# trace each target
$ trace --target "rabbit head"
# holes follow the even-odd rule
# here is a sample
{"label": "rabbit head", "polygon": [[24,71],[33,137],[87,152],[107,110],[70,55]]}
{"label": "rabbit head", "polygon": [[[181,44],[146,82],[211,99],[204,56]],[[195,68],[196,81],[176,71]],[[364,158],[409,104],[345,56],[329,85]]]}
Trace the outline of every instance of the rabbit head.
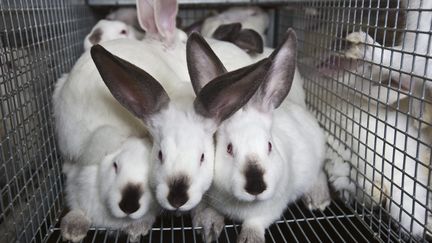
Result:
{"label": "rabbit head", "polygon": [[153,197],[148,185],[148,161],[150,157],[150,144],[142,138],[130,138],[126,139],[120,147],[113,153],[106,155],[101,162],[98,171],[98,185],[100,190],[102,200],[106,203],[106,207],[113,216],[119,218],[123,218],[128,217],[132,219],[136,219],[140,218],[147,213]]}
{"label": "rabbit head", "polygon": [[[214,166],[214,149],[213,136],[219,124],[243,106],[253,95],[258,87],[260,82],[256,80],[241,80],[237,82],[231,82],[227,79],[223,82],[211,82],[197,92],[196,99],[192,95],[172,100],[170,98],[158,81],[145,71],[122,59],[111,54],[101,46],[97,45],[91,48],[91,55],[105,83],[112,94],[124,107],[144,122],[153,138],[153,146],[151,154],[151,162],[150,185],[156,198],[162,207],[169,210],[188,211],[199,203],[204,192],[208,190],[212,181]],[[196,81],[195,76],[200,74],[192,73],[191,76],[192,82]],[[193,87],[199,87],[196,83]]]}
{"label": "rabbit head", "polygon": [[101,43],[106,41],[124,38],[135,39],[139,39],[137,32],[134,28],[120,21],[108,20],[100,20],[92,29],[90,33],[85,37],[84,42],[84,49],[89,50],[93,45]]}
{"label": "rabbit head", "polygon": [[273,111],[279,107],[288,94],[294,77],[296,52],[296,36],[294,30],[289,30],[286,38],[282,45],[273,52],[268,61],[261,70],[257,69],[256,78],[262,78],[263,82],[257,92],[249,101],[245,107],[236,112],[233,116],[223,122],[217,132],[215,162],[215,186],[231,194],[239,200],[244,201],[265,200],[273,196],[277,185],[283,175],[284,161],[278,151],[277,141],[272,139],[273,117]]}

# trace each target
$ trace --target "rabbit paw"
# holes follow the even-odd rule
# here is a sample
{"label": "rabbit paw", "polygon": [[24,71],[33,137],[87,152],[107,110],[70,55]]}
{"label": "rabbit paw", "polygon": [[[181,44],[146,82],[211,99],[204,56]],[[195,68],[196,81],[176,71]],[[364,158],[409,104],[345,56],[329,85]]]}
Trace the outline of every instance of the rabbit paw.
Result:
{"label": "rabbit paw", "polygon": [[373,45],[374,41],[372,37],[370,37],[367,33],[359,31],[360,32],[353,32],[346,36],[346,41],[349,43],[348,48],[345,52],[345,56],[349,58],[356,59],[366,59],[371,60],[372,56],[372,50],[373,48],[368,45]]}
{"label": "rabbit paw", "polygon": [[130,238],[130,242],[135,242],[139,241],[140,237],[140,236],[144,236],[147,235],[153,224],[155,220],[155,216],[148,216],[142,220],[133,223],[129,225],[123,229],[129,236]]}
{"label": "rabbit paw", "polygon": [[82,240],[86,235],[90,227],[91,223],[89,219],[84,215],[84,213],[78,210],[72,210],[62,218],[60,226],[61,230],[61,234],[64,241],[68,240],[74,242],[78,242]]}
{"label": "rabbit paw", "polygon": [[217,240],[225,224],[223,216],[213,209],[209,207],[203,208],[205,207],[198,207],[193,214],[192,222],[194,227],[202,227],[202,232],[201,232],[204,242],[211,242]]}
{"label": "rabbit paw", "polygon": [[238,235],[237,243],[265,243],[265,239],[264,234],[263,234],[258,230],[251,227],[243,227],[241,231],[239,237]]}
{"label": "rabbit paw", "polygon": [[324,169],[328,176],[328,180],[333,189],[338,192],[341,193],[341,197],[346,200],[350,200],[350,192],[355,192],[355,185],[350,178],[351,168],[349,161],[338,156],[334,158],[327,161],[324,167]]}
{"label": "rabbit paw", "polygon": [[303,201],[310,211],[311,210],[318,210],[316,209],[323,211],[325,210],[327,206],[329,206],[331,202],[331,198],[327,182],[325,175],[322,176],[324,176],[323,180],[319,180],[302,198]]}

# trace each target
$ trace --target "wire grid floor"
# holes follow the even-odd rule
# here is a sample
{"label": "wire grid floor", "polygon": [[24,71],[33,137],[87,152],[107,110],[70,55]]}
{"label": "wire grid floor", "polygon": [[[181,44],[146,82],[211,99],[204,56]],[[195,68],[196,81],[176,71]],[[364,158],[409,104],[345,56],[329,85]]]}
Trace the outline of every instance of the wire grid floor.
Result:
{"label": "wire grid floor", "polygon": [[[304,207],[301,202],[294,203],[287,209],[283,217],[272,225],[266,232],[266,242],[272,242],[276,243],[285,242],[390,242],[397,241],[389,233],[388,237],[380,238],[376,238],[376,234],[371,230],[374,224],[368,224],[370,217],[354,213],[352,208],[347,208],[346,204],[340,201],[333,201],[330,207],[323,212],[317,211],[311,211]],[[140,242],[171,242],[175,243],[198,242],[203,242],[200,235],[200,228],[193,228],[191,222],[189,215],[175,216],[166,215],[166,216],[159,218],[147,236],[140,239]],[[129,242],[127,236],[119,231],[102,228],[92,228],[82,242],[86,243],[93,242],[97,243],[102,242]],[[216,242],[235,242],[240,230],[239,224],[231,221],[226,221],[226,225],[223,230],[219,238]],[[49,243],[62,242],[60,231],[58,227],[53,228],[51,236],[45,241]]]}
{"label": "wire grid floor", "polygon": [[[61,162],[57,155],[51,122],[50,98],[54,83],[61,73],[68,70],[82,51],[82,41],[94,21],[83,1],[51,1],[47,0],[29,1],[2,0],[0,7],[1,58],[5,57],[13,61],[1,67],[0,85],[2,121],[6,136],[0,137],[1,155],[0,181],[5,180],[1,186],[0,217],[0,235],[4,237],[3,230],[10,230],[16,234],[19,242],[61,242],[59,231],[53,224],[59,219],[64,206],[61,196],[62,192],[62,184],[60,169]],[[367,242],[372,241],[395,242],[402,240],[415,241],[402,235],[396,222],[389,219],[387,210],[383,205],[365,206],[363,200],[357,200],[351,205],[341,202],[336,202],[323,214],[316,212],[311,213],[299,204],[294,204],[287,212],[284,218],[271,227],[266,236],[268,242]],[[355,27],[367,27],[373,34],[381,30],[384,36],[391,32],[382,27],[376,28],[375,20],[366,11],[375,11],[375,16],[383,11],[374,10],[374,6],[364,5],[367,1],[343,1],[335,5],[330,5],[316,1],[306,1],[298,7],[316,9],[321,15],[308,15],[298,9],[282,10],[277,13],[275,25],[279,31],[275,31],[275,37],[281,37],[288,26],[294,25],[299,36],[300,57],[321,57],[325,52],[339,48],[344,35]],[[339,98],[332,88],[342,89],[359,93],[356,89],[333,77],[329,83],[323,84],[322,79],[306,76],[306,89],[308,102],[327,131],[349,147],[341,137],[342,132],[336,132],[334,126],[346,133],[350,133],[350,128],[336,123],[338,118],[354,121],[342,111],[358,109],[349,99],[343,101],[343,109],[328,103],[327,97]],[[165,217],[156,224],[149,236],[141,240],[145,242],[200,242],[200,238],[192,228],[188,216],[180,218]],[[103,229],[91,232],[86,241],[103,242],[127,241],[124,236],[115,231],[113,236]],[[238,226],[229,221],[219,241],[233,242],[239,230]],[[370,199],[372,195],[359,184],[356,189],[364,194],[364,199]],[[316,68],[310,62],[299,60],[300,65],[313,69]],[[370,94],[363,94],[370,102],[377,102],[376,97]],[[357,22],[348,18],[357,15],[367,18]],[[396,37],[387,37],[382,41],[395,42]],[[362,74],[351,72],[351,76],[366,78]],[[9,67],[18,68],[19,72],[8,72]],[[377,1],[385,7],[389,0]],[[372,116],[370,109],[365,109],[366,116]],[[6,238],[1,238],[0,242],[11,242]],[[350,5],[351,2],[362,4],[364,6]],[[384,192],[380,191],[386,199],[391,199]],[[356,170],[359,176],[365,173],[360,170]],[[191,14],[191,18],[205,14]],[[317,22],[325,25],[320,27]],[[371,84],[375,82],[369,78]],[[333,42],[336,36],[337,42]]]}

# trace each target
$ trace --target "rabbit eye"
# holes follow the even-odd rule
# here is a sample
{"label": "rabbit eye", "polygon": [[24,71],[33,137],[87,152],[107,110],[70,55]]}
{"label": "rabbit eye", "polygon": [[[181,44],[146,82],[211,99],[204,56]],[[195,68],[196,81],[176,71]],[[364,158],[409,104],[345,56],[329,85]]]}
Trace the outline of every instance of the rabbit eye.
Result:
{"label": "rabbit eye", "polygon": [[231,143],[229,143],[227,147],[227,153],[231,155],[233,155],[233,147]]}
{"label": "rabbit eye", "polygon": [[268,152],[270,153],[272,150],[272,143],[270,142],[268,142]]}
{"label": "rabbit eye", "polygon": [[118,170],[118,166],[117,162],[114,162],[113,165],[114,170],[117,175]]}
{"label": "rabbit eye", "polygon": [[161,150],[159,150],[158,155],[158,157],[161,163],[163,160],[163,155]]}
{"label": "rabbit eye", "polygon": [[127,31],[125,30],[121,30],[120,34],[126,35],[127,33]]}
{"label": "rabbit eye", "polygon": [[202,153],[201,156],[200,160],[200,164],[202,164],[205,158],[204,153]]}

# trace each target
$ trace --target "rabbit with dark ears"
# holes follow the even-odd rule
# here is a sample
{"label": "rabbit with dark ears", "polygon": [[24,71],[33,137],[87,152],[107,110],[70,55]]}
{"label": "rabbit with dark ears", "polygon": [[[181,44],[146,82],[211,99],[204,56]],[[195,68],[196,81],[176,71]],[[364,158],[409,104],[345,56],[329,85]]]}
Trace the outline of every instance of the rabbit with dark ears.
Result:
{"label": "rabbit with dark ears", "polygon": [[[294,31],[290,29],[283,44],[266,59],[254,65],[248,72],[253,74],[253,79],[264,79],[257,91],[245,106],[220,125],[216,136],[215,173],[213,183],[204,200],[193,213],[193,222],[196,227],[203,227],[203,235],[206,241],[211,241],[219,234],[223,225],[223,215],[236,220],[243,221],[242,229],[237,242],[265,242],[264,233],[266,228],[281,216],[287,204],[303,197],[310,209],[324,209],[330,202],[330,198],[326,175],[323,170],[325,141],[323,132],[312,114],[303,107],[292,102],[283,102],[290,91],[295,72],[296,44],[296,36]],[[216,76],[222,77],[226,76],[223,66],[203,39],[190,37],[187,50],[188,62],[205,59],[206,72],[198,76],[201,86]],[[188,65],[190,73],[201,73],[200,66]],[[232,83],[238,78],[233,76]]]}
{"label": "rabbit with dark ears", "polygon": [[[151,143],[146,139],[129,136],[120,132],[115,127],[104,126],[96,130],[87,143],[88,147],[83,151],[80,161],[85,161],[89,163],[72,163],[68,161],[64,162],[63,171],[66,176],[66,203],[71,210],[62,218],[60,227],[63,239],[78,242],[85,237],[90,226],[101,227],[107,227],[124,231],[129,235],[131,241],[137,241],[141,235],[146,235],[154,221],[158,206],[152,203],[153,199],[148,184],[148,174]],[[86,161],[90,159],[95,159],[95,161]]]}
{"label": "rabbit with dark ears", "polygon": [[[212,181],[214,153],[213,135],[220,123],[242,107],[254,94],[260,83],[260,79],[247,79],[250,67],[232,72],[209,83],[200,90],[195,99],[191,95],[171,100],[160,83],[148,73],[136,66],[110,53],[101,46],[94,46],[91,50],[92,57],[105,83],[112,94],[125,108],[145,123],[153,138],[152,161],[150,184],[158,201],[164,209],[186,211],[191,209],[199,203],[204,192],[208,190]],[[240,77],[237,82],[233,82],[231,77],[235,75]],[[192,82],[197,79],[191,73]],[[200,65],[199,60],[196,65]]]}

